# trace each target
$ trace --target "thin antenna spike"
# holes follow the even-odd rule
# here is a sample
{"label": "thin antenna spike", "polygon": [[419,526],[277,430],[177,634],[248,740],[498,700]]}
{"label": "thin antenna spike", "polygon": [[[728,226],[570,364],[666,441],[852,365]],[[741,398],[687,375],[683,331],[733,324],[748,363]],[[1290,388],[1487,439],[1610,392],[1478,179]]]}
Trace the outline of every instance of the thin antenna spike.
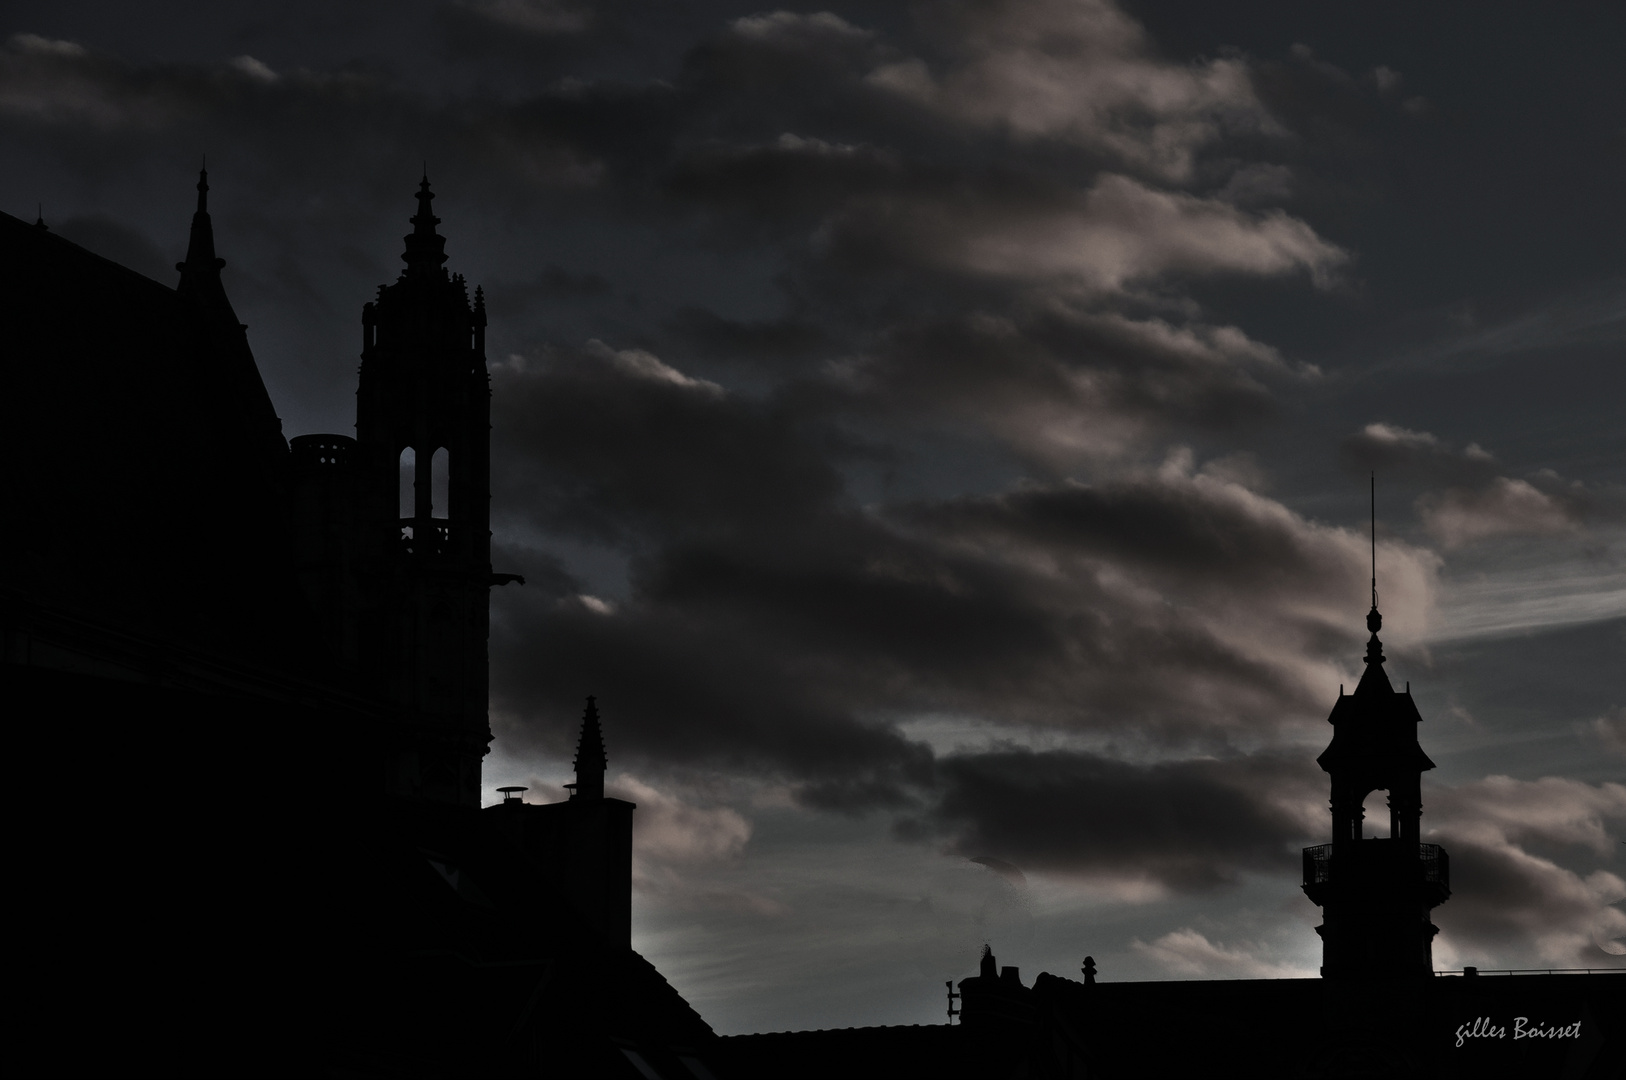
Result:
{"label": "thin antenna spike", "polygon": [[1375,610],[1378,606],[1375,571],[1376,564],[1375,551],[1375,470],[1370,476],[1371,490],[1371,550],[1372,572],[1371,584],[1372,594],[1372,605]]}

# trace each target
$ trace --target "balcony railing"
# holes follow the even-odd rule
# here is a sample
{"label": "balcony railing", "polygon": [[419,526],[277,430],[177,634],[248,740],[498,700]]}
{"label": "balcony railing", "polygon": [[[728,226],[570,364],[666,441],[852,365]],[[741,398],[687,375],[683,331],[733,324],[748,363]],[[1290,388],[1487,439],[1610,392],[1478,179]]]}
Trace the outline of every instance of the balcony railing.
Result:
{"label": "balcony railing", "polygon": [[428,521],[412,518],[400,518],[402,548],[409,555],[441,556],[451,554],[452,548],[451,527],[443,521],[432,519]]}
{"label": "balcony railing", "polygon": [[1447,853],[1440,845],[1423,843],[1414,845],[1400,844],[1388,839],[1367,839],[1348,843],[1343,847],[1329,843],[1303,849],[1303,886],[1317,904],[1334,881],[1378,885],[1411,881],[1425,885],[1429,896],[1437,903],[1449,895],[1449,862]]}

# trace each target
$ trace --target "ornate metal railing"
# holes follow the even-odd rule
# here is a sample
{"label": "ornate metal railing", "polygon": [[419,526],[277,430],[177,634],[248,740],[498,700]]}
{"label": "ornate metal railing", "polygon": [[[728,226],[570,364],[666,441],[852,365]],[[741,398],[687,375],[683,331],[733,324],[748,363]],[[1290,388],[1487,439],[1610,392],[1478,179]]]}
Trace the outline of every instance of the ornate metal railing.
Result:
{"label": "ornate metal railing", "polygon": [[1393,875],[1409,877],[1415,872],[1422,883],[1449,894],[1449,861],[1447,853],[1440,845],[1423,843],[1415,844],[1415,856],[1402,845],[1387,839],[1351,841],[1344,850],[1338,851],[1338,845],[1328,843],[1303,849],[1303,885],[1307,891],[1318,892],[1338,878],[1353,874],[1368,879]]}
{"label": "ornate metal railing", "polygon": [[1324,884],[1330,882],[1333,844],[1329,843],[1303,849],[1303,885],[1308,886]]}
{"label": "ornate metal railing", "polygon": [[1419,857],[1423,864],[1423,880],[1428,884],[1437,885],[1449,891],[1449,861],[1447,852],[1439,845],[1423,843],[1419,845]]}

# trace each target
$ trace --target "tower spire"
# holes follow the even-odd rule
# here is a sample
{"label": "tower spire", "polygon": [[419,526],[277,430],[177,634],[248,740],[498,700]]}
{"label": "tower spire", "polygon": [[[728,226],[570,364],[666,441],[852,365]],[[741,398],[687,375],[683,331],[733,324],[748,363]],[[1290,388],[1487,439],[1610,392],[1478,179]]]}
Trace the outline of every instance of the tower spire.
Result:
{"label": "tower spire", "polygon": [[444,250],[445,238],[439,235],[435,227],[442,221],[433,214],[431,203],[435,197],[425,168],[417,195],[418,211],[410,220],[415,229],[404,238],[406,249],[402,256],[408,267],[408,276],[436,276],[444,278],[445,273],[442,267],[447,260]]}
{"label": "tower spire", "polygon": [[1378,596],[1376,584],[1375,527],[1375,472],[1370,475],[1371,569],[1371,608],[1366,618],[1366,624],[1371,634],[1367,647],[1365,662],[1369,665],[1381,663],[1385,660],[1377,634],[1382,625],[1382,617],[1378,609]]}
{"label": "tower spire", "polygon": [[201,167],[197,184],[197,206],[192,220],[186,259],[175,267],[183,274],[178,289],[183,292],[196,290],[211,278],[218,287],[219,272],[225,265],[225,260],[216,257],[211,219],[207,207],[207,194],[209,189],[206,166]]}
{"label": "tower spire", "polygon": [[595,697],[589,695],[582,722],[575,761],[576,781],[572,799],[602,799],[607,760]]}

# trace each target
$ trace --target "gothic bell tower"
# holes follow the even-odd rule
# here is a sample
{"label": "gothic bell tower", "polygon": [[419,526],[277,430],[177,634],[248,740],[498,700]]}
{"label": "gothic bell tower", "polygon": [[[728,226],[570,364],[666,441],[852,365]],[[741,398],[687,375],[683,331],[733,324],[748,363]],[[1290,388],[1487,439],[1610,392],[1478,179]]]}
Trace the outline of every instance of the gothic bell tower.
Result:
{"label": "gothic bell tower", "polygon": [[[1409,690],[1396,692],[1384,670],[1375,575],[1375,518],[1374,514],[1372,606],[1366,620],[1369,631],[1364,673],[1352,695],[1341,692],[1328,721],[1335,727],[1331,743],[1316,761],[1331,778],[1332,842],[1303,850],[1304,891],[1323,911],[1323,924],[1316,930],[1323,940],[1323,977],[1338,980],[1424,978],[1432,974],[1432,939],[1439,929],[1430,922],[1430,911],[1450,897],[1447,853],[1439,846],[1420,842],[1421,773],[1435,767],[1418,743],[1417,726],[1422,720]],[[1363,803],[1374,790],[1387,790],[1390,825],[1388,838],[1363,838]]]}
{"label": "gothic bell tower", "polygon": [[387,767],[386,784],[395,793],[478,806],[480,763],[492,738],[487,717],[488,591],[494,582],[490,562],[490,388],[483,349],[487,316],[479,289],[471,302],[463,276],[449,273],[427,176],[420,185],[412,232],[405,237],[404,269],[395,283],[380,287],[376,300],[365,305],[354,455],[358,614],[356,664],[400,711],[397,743]]}

